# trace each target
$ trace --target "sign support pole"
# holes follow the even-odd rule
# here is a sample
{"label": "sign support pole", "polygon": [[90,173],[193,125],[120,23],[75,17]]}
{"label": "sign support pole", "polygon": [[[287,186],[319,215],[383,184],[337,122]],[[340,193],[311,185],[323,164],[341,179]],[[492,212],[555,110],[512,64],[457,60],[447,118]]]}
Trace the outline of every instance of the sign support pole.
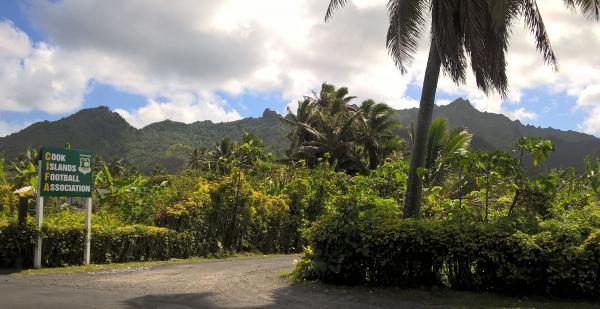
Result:
{"label": "sign support pole", "polygon": [[92,199],[91,197],[86,199],[85,205],[86,211],[85,220],[86,234],[85,238],[84,255],[84,265],[88,265],[90,264],[91,254],[91,223],[92,203]]}
{"label": "sign support pole", "polygon": [[38,231],[36,239],[36,244],[34,254],[34,268],[41,268],[42,264],[41,262],[42,248],[42,239],[41,232],[43,220],[43,207],[44,199],[41,194],[42,172],[42,162],[41,158],[38,162],[38,166],[36,196],[36,219]]}

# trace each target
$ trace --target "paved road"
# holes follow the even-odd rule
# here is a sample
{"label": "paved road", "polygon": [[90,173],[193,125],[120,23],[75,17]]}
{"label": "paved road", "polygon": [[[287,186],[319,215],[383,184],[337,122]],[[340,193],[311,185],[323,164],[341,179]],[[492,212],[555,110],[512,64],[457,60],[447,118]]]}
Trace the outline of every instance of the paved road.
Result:
{"label": "paved road", "polygon": [[0,275],[0,308],[138,308],[312,308],[433,308],[425,305],[400,300],[393,295],[374,293],[365,288],[354,288],[350,289],[316,284],[300,284],[294,285],[280,275],[293,269],[292,260],[298,256],[279,256],[263,258],[220,260],[202,263],[169,265],[114,271],[27,275]]}

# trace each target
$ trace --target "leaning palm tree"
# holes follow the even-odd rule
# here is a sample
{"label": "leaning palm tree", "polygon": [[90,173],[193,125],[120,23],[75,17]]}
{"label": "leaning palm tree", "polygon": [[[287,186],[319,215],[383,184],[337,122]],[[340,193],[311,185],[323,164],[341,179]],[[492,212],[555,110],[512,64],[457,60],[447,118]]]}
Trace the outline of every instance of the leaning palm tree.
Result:
{"label": "leaning palm tree", "polygon": [[[546,63],[557,69],[557,62],[536,0],[389,0],[387,5],[390,23],[387,34],[386,47],[402,73],[406,73],[407,68],[418,48],[419,40],[424,33],[427,21],[431,20],[431,36],[428,60],[423,85],[415,136],[415,141],[411,157],[404,212],[404,217],[419,217],[422,182],[417,173],[418,169],[424,166],[427,152],[427,136],[431,122],[437,86],[441,68],[457,83],[464,83],[469,61],[474,74],[477,86],[486,93],[495,90],[505,97],[507,91],[508,81],[506,74],[506,53],[508,49],[511,29],[517,18],[523,18],[528,29],[532,32],[536,46]],[[578,9],[590,18],[598,19],[600,15],[600,0],[562,0],[569,9]],[[331,0],[324,19],[329,20],[336,9],[347,4],[348,0]]]}

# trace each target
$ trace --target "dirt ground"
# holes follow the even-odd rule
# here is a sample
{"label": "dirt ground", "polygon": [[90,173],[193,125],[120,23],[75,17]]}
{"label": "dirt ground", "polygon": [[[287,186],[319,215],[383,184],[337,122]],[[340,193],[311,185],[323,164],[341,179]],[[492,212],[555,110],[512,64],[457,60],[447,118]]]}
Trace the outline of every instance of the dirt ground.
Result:
{"label": "dirt ground", "polygon": [[[0,275],[0,308],[178,308],[337,308],[436,308],[457,307],[461,308],[482,307],[495,307],[494,302],[479,306],[480,301],[468,296],[447,295],[449,302],[445,301],[446,293],[438,294],[432,298],[430,292],[390,289],[372,289],[364,287],[335,287],[318,283],[294,284],[282,274],[289,273],[293,268],[292,262],[297,256],[271,256],[273,257],[221,260],[191,264],[178,264],[89,272],[36,274],[32,275],[14,274]],[[499,307],[514,307],[504,301]],[[555,305],[534,307],[555,307]],[[570,308],[578,307],[565,304]]]}

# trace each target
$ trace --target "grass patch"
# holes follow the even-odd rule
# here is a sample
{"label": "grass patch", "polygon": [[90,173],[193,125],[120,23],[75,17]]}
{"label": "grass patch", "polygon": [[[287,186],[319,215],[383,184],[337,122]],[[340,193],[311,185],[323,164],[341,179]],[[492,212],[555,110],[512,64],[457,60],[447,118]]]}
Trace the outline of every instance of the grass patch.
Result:
{"label": "grass patch", "polygon": [[284,254],[268,254],[243,253],[228,256],[208,257],[194,257],[186,259],[174,259],[162,261],[141,261],[122,263],[100,264],[82,265],[48,268],[16,270],[12,274],[21,275],[31,275],[46,274],[67,273],[87,272],[102,271],[114,271],[157,266],[179,264],[187,264],[202,263],[226,260],[235,260],[257,258],[265,258],[281,256],[287,256]]}

